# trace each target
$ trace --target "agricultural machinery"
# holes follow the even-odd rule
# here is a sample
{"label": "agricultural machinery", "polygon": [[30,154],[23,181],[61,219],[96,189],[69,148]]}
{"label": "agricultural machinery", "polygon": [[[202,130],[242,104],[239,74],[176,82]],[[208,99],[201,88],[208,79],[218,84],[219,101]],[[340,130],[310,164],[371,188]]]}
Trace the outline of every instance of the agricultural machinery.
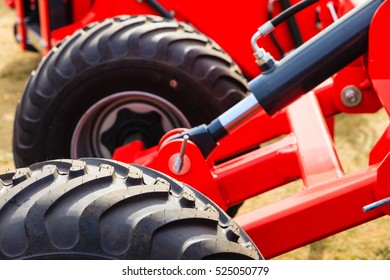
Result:
{"label": "agricultural machinery", "polygon": [[[212,259],[219,258],[270,258],[390,213],[388,178],[390,136],[388,128],[371,151],[368,167],[346,175],[334,146],[334,116],[341,113],[371,113],[390,106],[387,94],[390,60],[383,37],[390,12],[390,2],[380,0],[326,1],[306,0],[302,2],[251,0],[244,5],[231,5],[221,1],[109,1],[8,1],[10,6],[15,6],[19,19],[15,26],[15,34],[23,49],[41,50],[45,57],[28,81],[15,117],[14,152],[17,170],[0,175],[0,256],[4,259],[27,258]],[[252,197],[282,186],[301,178],[304,188],[297,194],[232,219],[241,203]]]}

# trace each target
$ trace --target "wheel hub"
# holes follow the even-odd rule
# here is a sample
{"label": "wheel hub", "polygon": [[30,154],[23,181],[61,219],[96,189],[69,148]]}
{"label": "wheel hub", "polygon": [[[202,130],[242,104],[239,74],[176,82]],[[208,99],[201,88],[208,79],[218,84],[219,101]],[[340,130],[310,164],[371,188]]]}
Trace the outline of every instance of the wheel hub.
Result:
{"label": "wheel hub", "polygon": [[106,148],[113,154],[116,148],[132,142],[138,140],[142,141],[146,149],[157,144],[159,140],[165,133],[162,126],[161,117],[158,113],[154,112],[142,113],[137,113],[127,109],[123,109],[118,111],[116,119],[113,125],[101,135],[101,141]]}
{"label": "wheel hub", "polygon": [[146,148],[156,145],[162,136],[170,130],[178,127],[189,128],[190,123],[181,111],[174,105],[165,99],[151,93],[135,91],[128,91],[111,95],[101,100],[94,104],[82,115],[75,128],[71,142],[71,158],[92,157],[111,158],[116,148],[140,139]]}

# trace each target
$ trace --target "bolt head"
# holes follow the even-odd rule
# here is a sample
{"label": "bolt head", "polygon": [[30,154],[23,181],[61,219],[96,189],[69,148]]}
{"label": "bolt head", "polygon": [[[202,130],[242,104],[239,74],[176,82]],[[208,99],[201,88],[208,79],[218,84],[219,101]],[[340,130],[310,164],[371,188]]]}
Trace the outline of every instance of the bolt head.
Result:
{"label": "bolt head", "polygon": [[176,153],[171,156],[168,162],[168,165],[169,169],[173,174],[178,175],[184,175],[188,173],[190,171],[191,167],[191,162],[190,158],[186,155],[184,155],[182,168],[178,173],[175,169],[175,164],[178,157],[180,157],[180,153]]}
{"label": "bolt head", "polygon": [[347,86],[342,90],[341,97],[342,102],[346,107],[350,107],[350,108],[358,106],[361,102],[363,97],[362,93],[358,87],[354,86]]}

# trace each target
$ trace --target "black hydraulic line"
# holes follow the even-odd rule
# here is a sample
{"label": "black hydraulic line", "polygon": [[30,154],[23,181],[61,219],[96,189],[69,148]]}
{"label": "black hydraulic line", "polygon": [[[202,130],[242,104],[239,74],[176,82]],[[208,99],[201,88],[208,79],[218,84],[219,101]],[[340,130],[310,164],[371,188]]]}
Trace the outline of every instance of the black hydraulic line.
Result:
{"label": "black hydraulic line", "polygon": [[383,1],[381,0],[373,0],[362,4],[350,12],[305,43],[289,55],[277,63],[273,70],[266,72],[254,79],[248,85],[259,103],[269,114],[273,114],[316,86],[366,52],[368,48],[368,31],[373,16],[377,9]]}
{"label": "black hydraulic line", "polygon": [[143,0],[162,16],[165,18],[169,19],[173,19],[174,17],[170,12],[165,9],[162,5],[155,0]]}
{"label": "black hydraulic line", "polygon": [[293,17],[296,13],[309,6],[319,1],[320,0],[304,0],[298,3],[293,6],[290,6],[289,0],[282,0],[284,7],[289,7],[274,18],[272,18],[273,7],[272,6],[272,0],[269,0],[268,5],[268,21],[259,28],[256,34],[252,38],[252,46],[255,52],[256,61],[261,69],[264,71],[266,71],[275,64],[267,58],[263,57],[265,52],[260,49],[257,45],[256,41],[261,37],[270,34],[272,43],[273,42],[281,56],[284,57],[284,52],[278,41],[275,36],[272,32],[280,23],[287,20],[293,42],[295,48],[299,47],[303,42],[300,32],[294,17]]}
{"label": "black hydraulic line", "polygon": [[[287,21],[288,27],[291,35],[294,46],[296,48],[303,44],[303,40],[301,34],[299,30],[297,22],[294,16],[292,16],[287,19]],[[290,8],[291,6],[291,4],[289,0],[280,0],[281,5],[284,11]]]}
{"label": "black hydraulic line", "polygon": [[319,1],[320,0],[304,0],[300,2],[291,7],[284,11],[280,14],[271,20],[272,25],[275,27],[289,18],[298,12],[315,3]]}
{"label": "black hydraulic line", "polygon": [[[285,53],[279,42],[276,37],[274,33],[272,31],[269,35],[272,42],[276,48],[281,58],[283,58],[285,54]],[[268,20],[271,20],[273,15],[273,11],[272,2],[274,0],[269,0],[268,7]]]}

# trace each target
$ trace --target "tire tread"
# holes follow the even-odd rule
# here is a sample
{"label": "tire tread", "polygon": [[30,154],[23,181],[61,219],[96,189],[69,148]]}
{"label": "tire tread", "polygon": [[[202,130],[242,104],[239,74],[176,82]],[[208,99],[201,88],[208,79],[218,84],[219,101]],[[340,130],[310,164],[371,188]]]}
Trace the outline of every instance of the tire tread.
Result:
{"label": "tire tread", "polygon": [[[223,253],[230,256],[246,258],[261,258],[245,233],[241,231],[236,224],[206,198],[188,187],[160,173],[147,168],[124,164],[105,159],[84,159],[82,160],[61,160],[38,163],[26,168],[0,175],[0,187],[7,190],[0,195],[0,259],[16,259],[70,256],[86,256],[96,258],[121,259],[166,259],[207,258]],[[206,248],[201,247],[206,244]]]}

